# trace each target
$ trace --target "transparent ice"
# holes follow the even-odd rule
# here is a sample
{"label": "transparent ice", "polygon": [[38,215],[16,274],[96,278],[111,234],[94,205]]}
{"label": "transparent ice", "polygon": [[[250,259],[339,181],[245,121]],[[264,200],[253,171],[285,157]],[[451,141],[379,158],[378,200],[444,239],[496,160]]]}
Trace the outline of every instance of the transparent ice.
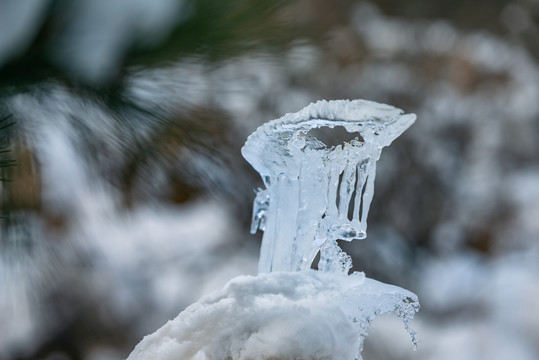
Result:
{"label": "transparent ice", "polygon": [[[388,145],[415,121],[415,114],[403,115],[401,110],[390,106],[362,100],[349,101],[322,101],[263,125],[250,136],[241,152],[261,175],[266,189],[259,189],[254,202],[252,232],[261,229],[264,233],[257,276],[240,276],[233,279],[222,289],[204,297],[154,333],[145,337],[130,354],[128,360],[161,359],[223,360],[272,359],[360,359],[364,341],[372,321],[378,314],[396,313],[403,321],[415,347],[417,340],[408,323],[419,309],[418,297],[410,291],[367,278],[361,271],[348,274],[352,266],[351,258],[339,248],[337,240],[365,239],[366,235],[366,220],[372,198],[376,165],[383,147]],[[355,137],[336,146],[329,146],[319,139],[316,130],[321,127],[330,128],[342,127]],[[310,269],[317,252],[321,254],[317,270]]]}
{"label": "transparent ice", "polygon": [[[285,115],[258,128],[248,139],[242,150],[243,156],[262,176],[266,189],[258,191],[254,204],[251,232],[261,229],[264,233],[258,272],[309,270],[316,255],[320,251],[321,258],[318,268],[323,271],[348,273],[351,263],[349,257],[341,252],[337,244],[337,240],[365,239],[366,235],[368,211],[373,197],[376,162],[379,158],[383,147],[387,146],[415,122],[415,114],[403,115],[401,110],[390,106],[362,100],[349,101],[322,101],[310,105],[299,112]],[[344,127],[348,133],[358,134],[356,138],[336,146],[328,146],[311,134],[311,130],[323,127],[334,128],[338,126]]]}

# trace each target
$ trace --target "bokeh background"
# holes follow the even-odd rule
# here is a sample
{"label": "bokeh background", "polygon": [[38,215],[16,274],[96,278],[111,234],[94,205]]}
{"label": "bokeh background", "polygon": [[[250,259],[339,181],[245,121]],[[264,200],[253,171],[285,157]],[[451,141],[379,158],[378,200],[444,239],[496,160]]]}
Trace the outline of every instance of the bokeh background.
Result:
{"label": "bokeh background", "polygon": [[362,353],[365,359],[506,359],[535,360],[539,355],[539,0],[382,0],[378,1],[326,0],[267,1],[245,0],[21,0],[0,2],[0,119],[11,116],[0,123],[0,194],[2,201],[0,252],[0,360],[93,360],[124,359],[138,341],[202,296],[241,274],[255,274],[261,235],[248,235],[254,189],[263,184],[238,151],[247,137],[258,125],[321,99],[368,99],[393,105],[418,116],[416,124],[384,151],[379,162],[367,240],[342,245],[354,259],[354,269],[366,272],[367,276],[410,289],[419,295],[423,307],[413,324],[422,342],[416,352],[398,318],[378,319]]}

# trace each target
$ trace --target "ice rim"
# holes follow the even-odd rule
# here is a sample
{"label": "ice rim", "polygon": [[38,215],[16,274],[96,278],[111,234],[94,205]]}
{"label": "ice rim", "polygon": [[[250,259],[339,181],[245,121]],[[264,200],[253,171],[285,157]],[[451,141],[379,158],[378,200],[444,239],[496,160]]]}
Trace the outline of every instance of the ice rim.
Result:
{"label": "ice rim", "polygon": [[[259,272],[284,271],[299,271],[309,269],[319,251],[321,256],[319,269],[323,271],[335,271],[347,273],[351,267],[351,259],[337,247],[337,240],[365,239],[368,213],[374,193],[374,181],[376,174],[376,163],[380,156],[382,148],[389,145],[416,121],[416,114],[404,114],[402,110],[395,107],[366,100],[345,100],[327,101],[323,100],[311,104],[297,113],[289,113],[260,127],[250,135],[242,149],[242,155],[260,174],[267,189],[259,189],[254,202],[251,233],[255,233],[258,229],[264,231],[259,263]],[[337,146],[329,146],[308,134],[309,130],[323,127],[334,128],[341,125],[349,133],[359,135],[354,139]]]}
{"label": "ice rim", "polygon": [[[316,122],[308,123],[312,121],[320,120],[332,122],[336,125],[357,124],[365,128],[383,132],[388,135],[388,141],[384,141],[382,146],[387,146],[415,122],[416,114],[404,114],[403,110],[389,105],[366,100],[357,100],[321,100],[311,104],[294,113],[288,113],[277,119],[267,122],[256,129],[247,139],[241,151],[245,159],[258,171],[264,172],[264,153],[258,144],[271,145],[274,139],[272,135],[277,132],[284,134],[320,126]],[[302,128],[302,124],[307,125]],[[360,133],[365,132],[360,129]]]}

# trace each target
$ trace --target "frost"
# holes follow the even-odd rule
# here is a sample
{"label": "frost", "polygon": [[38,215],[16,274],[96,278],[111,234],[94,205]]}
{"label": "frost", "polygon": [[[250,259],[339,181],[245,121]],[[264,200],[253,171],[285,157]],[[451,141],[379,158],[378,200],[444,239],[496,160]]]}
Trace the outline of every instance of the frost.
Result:
{"label": "frost", "polygon": [[[254,202],[251,232],[264,231],[258,276],[240,276],[230,281],[223,289],[201,299],[153,334],[143,338],[127,360],[159,359],[230,360],[266,359],[360,359],[364,340],[372,320],[379,314],[395,313],[402,319],[415,347],[417,340],[408,323],[419,309],[418,297],[407,290],[366,278],[363,272],[348,274],[353,261],[338,245],[337,240],[365,239],[368,211],[373,197],[376,163],[383,147],[388,145],[415,121],[415,114],[403,115],[401,110],[390,106],[362,100],[349,101],[322,101],[263,125],[250,136],[241,151],[244,156],[262,176],[266,189],[258,189]],[[332,129],[338,126],[343,128],[355,138],[334,146],[323,143],[313,130],[323,127]],[[319,251],[318,271],[311,269],[312,262]]]}

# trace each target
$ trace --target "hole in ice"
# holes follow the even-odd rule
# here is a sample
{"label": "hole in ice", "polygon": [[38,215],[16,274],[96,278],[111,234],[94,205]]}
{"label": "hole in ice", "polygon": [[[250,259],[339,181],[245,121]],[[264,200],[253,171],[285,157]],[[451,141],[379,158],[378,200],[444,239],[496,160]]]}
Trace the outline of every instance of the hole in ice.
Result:
{"label": "hole in ice", "polygon": [[316,255],[311,264],[311,269],[318,270],[318,266],[320,259],[320,251],[318,251]]}
{"label": "hole in ice", "polygon": [[364,198],[364,194],[366,190],[366,188],[368,181],[368,176],[367,176],[363,185],[361,192],[361,198],[359,210],[359,220],[360,222],[363,216]]}
{"label": "hole in ice", "polygon": [[357,165],[355,170],[356,172],[354,187],[349,204],[347,218],[348,216],[348,220],[352,221],[353,219],[355,204],[357,193],[358,184],[359,172]]}
{"label": "hole in ice", "polygon": [[307,136],[313,137],[323,143],[328,147],[334,147],[345,143],[346,142],[350,142],[353,140],[364,142],[364,140],[360,134],[356,132],[348,132],[344,126],[336,126],[332,128],[328,127],[314,128],[310,130],[306,133],[306,137]]}
{"label": "hole in ice", "polygon": [[343,173],[342,172],[339,176],[337,188],[336,193],[336,207],[339,208],[341,200],[340,195],[341,188],[342,184],[343,177]]}

